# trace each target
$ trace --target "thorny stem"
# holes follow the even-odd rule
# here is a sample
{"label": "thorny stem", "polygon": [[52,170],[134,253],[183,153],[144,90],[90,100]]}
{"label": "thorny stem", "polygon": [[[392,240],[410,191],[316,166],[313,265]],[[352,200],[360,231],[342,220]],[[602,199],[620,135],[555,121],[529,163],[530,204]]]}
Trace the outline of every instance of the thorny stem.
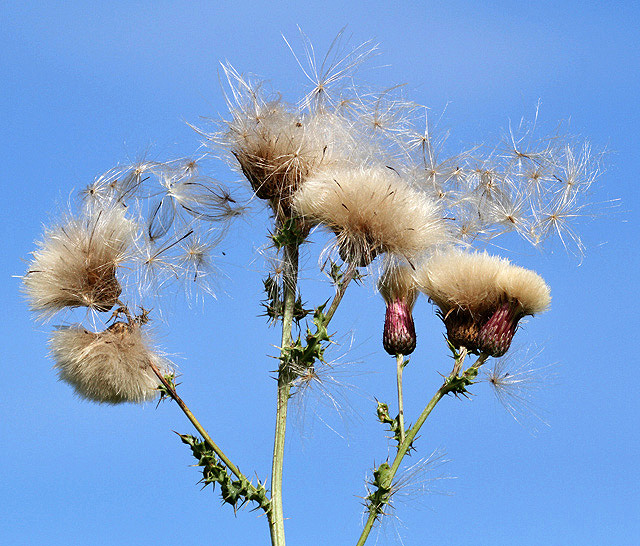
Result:
{"label": "thorny stem", "polygon": [[[462,368],[464,360],[468,353],[464,348],[456,356],[453,369],[442,385],[425,407],[414,425],[408,430],[404,439],[398,447],[398,451],[389,471],[386,475],[387,479],[384,485],[389,489],[404,457],[412,446],[413,441],[426,420],[437,404],[444,396],[450,392],[455,391],[456,387],[453,384],[454,380],[460,379],[459,373]],[[364,545],[375,522],[382,512],[382,506],[376,506],[370,504],[368,517],[363,530],[360,536],[356,546],[362,546]],[[481,354],[477,361],[469,368],[477,370],[487,359],[489,355]]]}
{"label": "thorny stem", "polygon": [[234,475],[240,479],[247,479],[238,468],[234,465],[217,444],[213,441],[204,428],[191,411],[186,404],[177,393],[173,385],[167,381],[155,364],[153,362],[149,362],[151,368],[167,391],[171,397],[178,405],[202,437],[207,444],[209,448],[213,450],[220,459],[231,471]]}
{"label": "thorny stem", "polygon": [[277,406],[271,482],[271,499],[272,505],[271,516],[269,521],[272,546],[285,546],[284,521],[282,499],[283,466],[288,404],[292,380],[288,364],[284,359],[286,348],[291,344],[291,334],[297,285],[298,265],[298,244],[284,246],[283,267],[283,285],[284,307],[282,325],[281,358],[278,376],[278,383]]}
{"label": "thorny stem", "polygon": [[[284,247],[283,282],[283,291],[284,305],[281,350],[281,361],[278,377],[278,391],[276,421],[271,483],[271,499],[272,507],[269,517],[269,521],[272,546],[285,546],[284,520],[282,498],[283,464],[288,404],[293,378],[287,362],[283,359],[286,349],[291,343],[291,333],[296,293],[298,268],[298,245],[289,245]],[[328,326],[338,307],[350,282],[354,278],[356,271],[355,265],[350,264],[341,281],[337,286],[336,293],[324,317],[324,327]]]}
{"label": "thorny stem", "polygon": [[374,511],[370,511],[367,521],[365,525],[362,533],[356,545],[357,546],[363,546],[365,543],[375,522],[377,515]]}
{"label": "thorny stem", "polygon": [[400,446],[404,441],[405,436],[404,421],[403,396],[402,378],[404,366],[404,355],[400,354],[396,354],[397,372],[397,383],[398,405],[399,410],[398,417],[398,423],[400,431]]}

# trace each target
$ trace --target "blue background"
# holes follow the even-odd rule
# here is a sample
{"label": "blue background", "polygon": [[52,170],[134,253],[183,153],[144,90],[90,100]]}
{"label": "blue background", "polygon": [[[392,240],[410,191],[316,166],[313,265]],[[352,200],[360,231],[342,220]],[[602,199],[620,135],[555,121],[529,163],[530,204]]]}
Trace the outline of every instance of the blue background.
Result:
{"label": "blue background", "polygon": [[[619,207],[600,206],[601,214],[581,227],[588,253],[581,264],[558,248],[544,256],[530,249],[509,257],[538,271],[552,287],[553,309],[519,331],[516,344],[543,347],[538,366],[553,365],[534,402],[549,423],[533,435],[534,417],[519,426],[494,398],[487,384],[476,385],[472,400],[445,399],[423,429],[412,462],[440,447],[451,461],[434,472],[457,478],[437,483],[439,490],[453,494],[410,498],[371,539],[371,544],[495,545],[640,544],[640,515],[637,377],[638,202],[640,61],[638,31],[640,9],[636,2],[488,2],[328,2],[324,3],[239,2],[111,2],[108,6],[89,3],[4,2],[0,14],[0,150],[2,170],[2,393],[0,397],[0,543],[14,545],[93,544],[268,544],[267,524],[257,512],[241,511],[236,517],[210,490],[200,491],[190,453],[171,431],[191,432],[189,424],[174,405],[103,407],[78,400],[67,385],[57,382],[46,348],[48,325],[34,325],[19,292],[19,280],[41,228],[65,208],[70,194],[113,165],[141,158],[162,159],[193,154],[199,138],[185,123],[225,113],[216,64],[226,58],[240,70],[261,74],[293,98],[304,81],[280,33],[296,44],[299,24],[322,52],[345,24],[355,43],[373,38],[382,49],[365,78],[381,87],[407,82],[406,95],[444,115],[441,127],[452,130],[448,145],[453,153],[498,137],[510,121],[530,114],[542,99],[541,119],[551,123],[571,117],[571,131],[612,152],[593,200],[621,199]],[[159,344],[176,357],[182,373],[180,392],[217,441],[246,474],[269,475],[275,401],[274,359],[277,329],[265,329],[258,304],[265,267],[254,251],[264,244],[268,217],[265,210],[240,222],[222,248],[218,299],[191,307],[175,304],[155,327]],[[385,308],[370,281],[351,289],[332,326],[341,342],[328,357],[342,360],[351,408],[340,417],[318,398],[295,409],[287,441],[284,496],[289,544],[355,544],[360,531],[365,472],[392,452],[376,419],[373,396],[394,405],[394,364],[379,342]],[[413,420],[451,366],[441,339],[442,326],[424,299],[415,310],[420,344],[406,372],[406,414]],[[304,298],[317,305],[331,295],[330,287],[315,281],[318,243],[304,255]],[[210,172],[222,180],[238,178],[222,164],[211,163]]]}

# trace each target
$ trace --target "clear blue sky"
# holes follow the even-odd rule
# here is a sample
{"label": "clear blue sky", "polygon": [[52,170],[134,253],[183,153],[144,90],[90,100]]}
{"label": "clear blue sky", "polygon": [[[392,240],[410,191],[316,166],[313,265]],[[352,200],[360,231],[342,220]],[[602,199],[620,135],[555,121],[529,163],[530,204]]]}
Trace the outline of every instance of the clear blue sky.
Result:
{"label": "clear blue sky", "polygon": [[[267,524],[256,513],[243,510],[236,517],[210,490],[200,491],[190,454],[171,431],[191,432],[190,425],[174,405],[103,407],[78,400],[56,377],[46,347],[48,327],[34,324],[17,289],[34,241],[72,193],[115,164],[144,156],[159,159],[193,154],[199,137],[185,123],[224,112],[216,64],[226,58],[241,70],[260,74],[291,94],[302,79],[280,33],[296,41],[299,24],[322,51],[344,24],[357,42],[372,38],[382,45],[376,63],[387,66],[366,74],[379,87],[407,82],[407,96],[441,113],[454,151],[497,136],[509,121],[531,112],[539,98],[545,123],[571,118],[571,131],[612,152],[594,200],[621,199],[621,205],[581,227],[588,253],[582,264],[560,251],[544,256],[532,251],[512,259],[539,272],[552,287],[553,309],[518,332],[517,344],[543,346],[538,365],[553,364],[554,378],[535,396],[549,424],[534,435],[514,421],[495,400],[486,384],[476,386],[472,400],[445,399],[422,431],[415,459],[441,447],[451,461],[439,471],[456,478],[439,486],[452,495],[432,495],[397,505],[398,522],[384,527],[377,543],[416,545],[630,545],[640,543],[639,405],[636,394],[636,343],[638,335],[638,210],[640,58],[638,2],[459,2],[246,2],[227,2],[26,2],[4,2],[0,15],[0,146],[3,194],[2,209],[3,392],[0,398],[0,507],[0,543],[13,545],[212,544],[268,544]],[[265,330],[258,303],[264,266],[252,254],[263,243],[268,216],[264,212],[240,224],[221,249],[227,254],[218,263],[225,273],[218,299],[188,310],[176,306],[156,328],[159,343],[169,352],[179,354],[183,397],[243,471],[268,477],[276,383],[271,379],[277,330]],[[360,531],[364,473],[391,453],[381,426],[375,420],[374,396],[393,404],[394,365],[379,343],[385,306],[370,286],[352,289],[333,325],[344,343],[332,355],[344,355],[353,334],[348,382],[358,387],[347,393],[354,412],[342,419],[313,399],[288,436],[284,494],[290,545],[354,544]],[[406,372],[408,420],[413,420],[450,365],[440,338],[442,327],[424,300],[415,313],[421,342]],[[316,305],[328,297],[328,286],[308,281],[304,297]],[[233,180],[235,175],[219,164],[211,170],[220,179]],[[311,251],[305,264],[311,280],[317,257]]]}

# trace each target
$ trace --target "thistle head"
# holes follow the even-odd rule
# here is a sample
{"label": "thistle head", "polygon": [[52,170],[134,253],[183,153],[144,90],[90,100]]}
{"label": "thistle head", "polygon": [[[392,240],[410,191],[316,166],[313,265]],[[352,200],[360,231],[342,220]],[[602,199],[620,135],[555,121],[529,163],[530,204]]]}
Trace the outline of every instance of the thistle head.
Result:
{"label": "thistle head", "polygon": [[420,287],[440,309],[441,316],[446,326],[449,340],[456,348],[464,347],[471,351],[484,353],[494,356],[502,356],[509,348],[520,319],[527,315],[532,315],[546,311],[550,302],[550,291],[543,279],[534,272],[511,264],[506,259],[489,255],[485,252],[466,252],[453,248],[437,253],[417,271],[417,281]]}
{"label": "thistle head", "polygon": [[46,318],[67,307],[86,307],[98,311],[107,311],[116,304],[122,290],[116,275],[117,269],[128,256],[128,252],[135,238],[136,224],[125,217],[124,208],[117,205],[109,208],[93,208],[78,217],[71,217],[58,226],[46,230],[43,239],[39,242],[28,270],[23,279],[25,292],[32,310]]}
{"label": "thistle head", "polygon": [[394,171],[382,166],[371,167],[365,166],[356,167],[344,165],[339,167],[328,169],[308,179],[295,195],[293,201],[294,211],[310,224],[322,224],[336,234],[336,246],[342,259],[358,266],[367,266],[378,254],[387,253],[410,260],[434,245],[447,239],[446,229],[437,207],[426,195],[413,188]]}
{"label": "thistle head", "polygon": [[281,219],[291,218],[291,198],[309,176],[322,167],[326,166],[346,153],[345,146],[349,140],[351,125],[346,118],[337,114],[324,111],[305,112],[298,107],[287,104],[279,97],[265,97],[261,86],[252,84],[230,66],[223,66],[233,95],[233,101],[228,101],[232,119],[225,122],[223,131],[210,138],[229,151],[258,198],[268,201],[277,217]]}
{"label": "thistle head", "polygon": [[79,325],[54,330],[50,342],[52,354],[55,360],[60,379],[70,384],[79,396],[95,402],[114,404],[129,402],[141,403],[156,398],[159,381],[152,368],[152,364],[161,371],[168,372],[170,365],[166,360],[150,349],[146,336],[142,333],[141,320],[128,323],[117,321],[102,332],[90,331]]}

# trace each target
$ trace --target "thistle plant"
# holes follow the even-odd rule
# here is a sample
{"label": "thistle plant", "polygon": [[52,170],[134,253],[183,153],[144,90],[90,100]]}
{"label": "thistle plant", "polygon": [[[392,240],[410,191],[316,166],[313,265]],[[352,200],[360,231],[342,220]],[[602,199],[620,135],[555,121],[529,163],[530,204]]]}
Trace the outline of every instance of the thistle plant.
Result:
{"label": "thistle plant", "polygon": [[[50,336],[51,353],[60,379],[70,385],[80,397],[103,404],[144,403],[156,398],[173,400],[199,434],[179,434],[202,470],[202,484],[217,486],[223,501],[236,510],[246,505],[265,513],[272,545],[285,546],[284,458],[290,401],[323,379],[321,371],[331,367],[325,352],[337,339],[330,325],[350,287],[369,284],[378,288],[386,306],[381,348],[395,359],[397,400],[390,404],[380,401],[370,409],[391,435],[394,454],[373,468],[364,500],[365,522],[357,544],[365,544],[374,525],[388,514],[395,495],[413,469],[429,464],[408,464],[405,457],[431,441],[417,442],[418,433],[438,403],[449,395],[468,397],[486,361],[507,355],[522,318],[549,310],[551,289],[537,273],[513,264],[499,253],[518,238],[541,251],[554,239],[580,257],[585,250],[574,224],[590,207],[588,191],[601,170],[589,146],[555,134],[538,138],[536,122],[509,129],[503,142],[486,152],[479,147],[444,158],[445,141],[430,127],[425,108],[403,97],[395,86],[376,93],[357,84],[358,69],[377,49],[369,42],[348,50],[339,34],[323,60],[318,60],[309,41],[303,36],[303,55],[293,53],[311,87],[295,103],[229,64],[220,65],[228,114],[208,125],[194,127],[203,141],[199,157],[121,165],[98,177],[78,194],[74,209],[45,231],[23,278],[24,294],[38,320],[62,320]],[[222,450],[223,439],[213,439],[179,394],[174,364],[152,343],[149,328],[160,315],[164,295],[174,295],[180,287],[189,297],[214,296],[213,249],[233,232],[235,219],[253,212],[258,201],[268,207],[270,223],[259,241],[276,256],[262,281],[266,295],[262,303],[267,325],[280,324],[281,334],[276,361],[275,426],[271,474],[269,480],[250,479]],[[427,331],[414,321],[414,309],[427,307],[430,300],[444,324],[445,341],[454,364],[410,426],[404,411],[403,372],[420,339],[442,333]],[[333,285],[331,298],[309,303],[302,295],[299,281],[300,253],[312,253],[309,242],[323,242],[316,263]],[[205,156],[226,161],[239,177],[235,184],[219,182],[205,172],[200,160]],[[487,376],[494,388],[522,389],[526,381],[508,374],[499,363]],[[421,375],[424,365],[416,360],[411,373]],[[265,361],[265,381],[274,367]]]}

